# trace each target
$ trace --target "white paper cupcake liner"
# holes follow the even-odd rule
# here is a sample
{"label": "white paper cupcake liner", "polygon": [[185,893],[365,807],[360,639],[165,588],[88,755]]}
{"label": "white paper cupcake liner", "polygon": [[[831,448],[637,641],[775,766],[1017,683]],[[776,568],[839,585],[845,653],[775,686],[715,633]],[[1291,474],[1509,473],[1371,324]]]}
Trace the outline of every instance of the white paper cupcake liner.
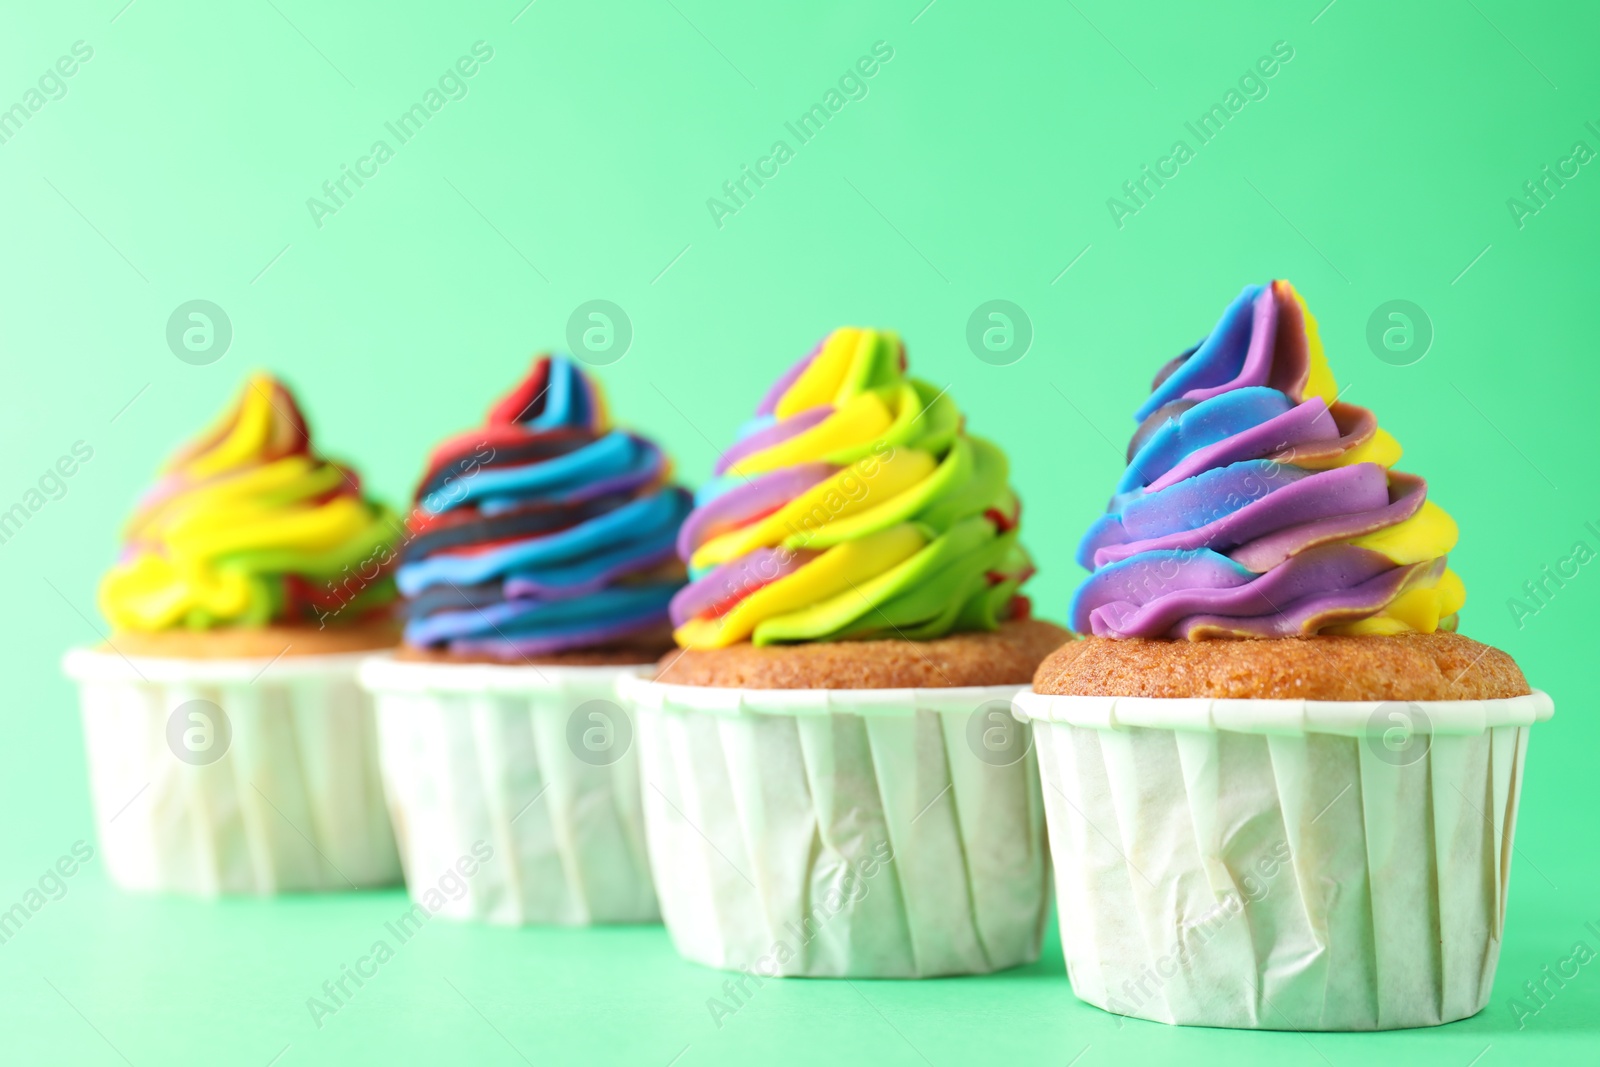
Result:
{"label": "white paper cupcake liner", "polygon": [[666,924],[680,955],[708,966],[768,975],[894,978],[983,973],[1031,962],[1038,956],[1048,906],[1049,870],[1040,787],[1028,729],[1010,718],[1007,708],[1019,686],[917,690],[743,690],[658,684],[640,679],[621,686],[637,711],[650,855]]}
{"label": "white paper cupcake liner", "polygon": [[383,798],[371,705],[355,683],[361,655],[305,655],[278,659],[196,660],[135,657],[82,648],[66,654],[62,668],[79,685],[92,795],[103,853],[113,882],[126,889],[216,895],[365,888],[398,884],[401,871]]}
{"label": "white paper cupcake liner", "polygon": [[1019,694],[1015,712],[1035,726],[1058,888],[1059,921],[1068,972],[1077,997],[1111,1012],[1167,1023],[1259,1029],[1370,1030],[1436,1025],[1474,1015],[1488,1002],[1501,941],[1528,727],[1554,712],[1546,694],[1479,702],[1337,702],[1067,697]]}
{"label": "white paper cupcake liner", "polygon": [[370,659],[360,677],[377,702],[384,780],[412,894],[418,898],[480,840],[493,848],[494,857],[468,881],[467,891],[436,912],[452,918],[506,924],[565,924],[656,922],[659,914],[646,856],[635,731],[615,692],[618,679],[649,668],[444,664],[400,661],[386,656]]}

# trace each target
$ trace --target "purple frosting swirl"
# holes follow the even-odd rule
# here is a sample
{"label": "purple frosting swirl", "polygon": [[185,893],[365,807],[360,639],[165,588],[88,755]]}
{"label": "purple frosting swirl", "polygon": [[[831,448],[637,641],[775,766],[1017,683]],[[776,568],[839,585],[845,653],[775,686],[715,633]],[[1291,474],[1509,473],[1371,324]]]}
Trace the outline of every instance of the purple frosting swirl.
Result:
{"label": "purple frosting swirl", "polygon": [[[1454,525],[1427,501],[1424,479],[1386,468],[1399,451],[1368,410],[1336,401],[1314,326],[1294,288],[1280,281],[1246,288],[1203,342],[1162,368],[1136,418],[1140,424],[1128,448],[1128,465],[1105,514],[1091,524],[1079,547],[1078,561],[1092,572],[1078,589],[1070,611],[1074,629],[1099,636],[1161,638],[1304,636],[1382,616],[1398,600],[1424,589],[1435,593],[1382,620],[1389,629],[1453,626],[1460,588],[1443,555],[1454,539]],[[1375,542],[1352,543],[1417,518],[1427,505],[1434,525],[1405,543],[1444,544],[1436,556],[1393,558]]]}

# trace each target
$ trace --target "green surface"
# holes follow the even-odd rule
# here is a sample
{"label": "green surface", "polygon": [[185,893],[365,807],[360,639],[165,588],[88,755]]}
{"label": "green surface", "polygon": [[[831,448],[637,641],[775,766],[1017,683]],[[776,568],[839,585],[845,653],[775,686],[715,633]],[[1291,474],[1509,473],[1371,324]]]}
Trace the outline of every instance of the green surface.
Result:
{"label": "green surface", "polygon": [[[11,104],[80,39],[94,55],[0,147],[0,504],[10,506],[81,439],[94,455],[0,550],[6,730],[0,749],[0,904],[9,904],[91,827],[75,696],[56,668],[62,649],[92,639],[93,586],[115,551],[117,525],[170,446],[221,407],[250,367],[277,369],[299,389],[325,447],[360,463],[375,489],[398,503],[436,439],[477,419],[537,348],[560,345],[572,310],[591,298],[615,301],[632,321],[632,349],[601,372],[622,417],[663,437],[695,482],[778,371],[842,321],[899,328],[918,375],[954,391],[973,428],[1010,448],[1041,612],[1059,618],[1078,575],[1069,551],[1121,472],[1120,451],[1153,369],[1202,333],[1245,282],[1290,277],[1315,311],[1347,399],[1374,408],[1463,530],[1453,563],[1468,585],[1464,630],[1511,651],[1558,708],[1531,742],[1504,951],[1491,1007],[1475,1019],[1433,1031],[1370,1036],[1200,1032],[1118,1020],[1073,1000],[1055,944],[1038,966],[993,978],[905,983],[771,982],[719,1030],[705,1009],[722,976],[678,961],[663,930],[509,931],[432,923],[319,1032],[304,1002],[402,908],[400,894],[210,903],[118,895],[93,860],[0,951],[0,1062],[89,1064],[536,1063],[1014,1063],[1443,1064],[1594,1061],[1600,1027],[1600,965],[1589,963],[1519,1030],[1509,1000],[1600,924],[1593,646],[1600,581],[1591,562],[1519,626],[1506,602],[1583,540],[1600,548],[1593,444],[1599,173],[1591,162],[1520,228],[1506,201],[1580,140],[1600,150],[1594,9],[1478,0],[1395,5],[1353,0],[1214,5],[829,3],[786,6],[667,0],[390,6],[102,0],[9,6],[0,15],[0,108]],[[466,86],[318,229],[305,203],[480,39],[495,50]],[[1279,40],[1295,50],[1252,102],[1119,229],[1105,201],[1178,138]],[[705,203],[880,40],[893,58],[720,229]],[[227,356],[205,367],[177,360],[164,339],[172,310],[193,298],[220,304],[234,328]],[[1426,358],[1406,367],[1379,360],[1365,342],[1369,315],[1393,298],[1422,306],[1435,333]],[[991,366],[966,346],[968,315],[991,298],[1025,308],[1034,341],[1020,363]]]}

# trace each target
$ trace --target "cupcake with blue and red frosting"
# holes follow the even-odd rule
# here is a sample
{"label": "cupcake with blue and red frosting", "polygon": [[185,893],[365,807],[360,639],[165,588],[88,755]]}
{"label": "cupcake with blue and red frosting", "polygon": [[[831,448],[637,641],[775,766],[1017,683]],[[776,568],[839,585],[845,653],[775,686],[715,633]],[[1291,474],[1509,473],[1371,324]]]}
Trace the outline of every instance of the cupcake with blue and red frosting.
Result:
{"label": "cupcake with blue and red frosting", "polygon": [[396,579],[404,599],[406,653],[435,659],[496,662],[644,662],[670,645],[667,606],[684,582],[674,547],[691,498],[671,481],[671,465],[655,442],[612,425],[600,387],[565,356],[540,357],[527,377],[490,410],[485,426],[451,437],[434,450],[419,484]]}
{"label": "cupcake with blue and red frosting", "polygon": [[1553,713],[1549,696],[1531,689],[1509,655],[1455,633],[1466,590],[1448,562],[1459,532],[1421,477],[1395,469],[1402,449],[1368,409],[1342,400],[1312,317],[1292,285],[1277,281],[1247,287],[1203,340],[1163,366],[1138,411],[1125,467],[1108,507],[1083,536],[1077,558],[1090,572],[1071,601],[1070,623],[1085,636],[1046,659],[1016,710],[1035,726],[1055,858],[1063,945],[1075,993],[1110,1011],[1169,1023],[1296,1030],[1371,1030],[1445,1023],[1480,1011],[1490,992],[1503,927],[1513,825],[1529,726]]}
{"label": "cupcake with blue and red frosting", "polygon": [[458,899],[437,898],[441,914],[505,923],[651,922],[657,910],[645,859],[632,721],[615,697],[618,678],[643,670],[671,644],[668,605],[686,581],[674,548],[691,496],[673,482],[672,464],[653,440],[613,425],[601,386],[568,357],[538,356],[526,377],[491,408],[484,425],[453,436],[433,450],[417,488],[396,573],[404,618],[403,644],[396,654],[369,662],[362,680],[377,696],[385,778],[408,879],[418,900],[465,856],[473,872]]}

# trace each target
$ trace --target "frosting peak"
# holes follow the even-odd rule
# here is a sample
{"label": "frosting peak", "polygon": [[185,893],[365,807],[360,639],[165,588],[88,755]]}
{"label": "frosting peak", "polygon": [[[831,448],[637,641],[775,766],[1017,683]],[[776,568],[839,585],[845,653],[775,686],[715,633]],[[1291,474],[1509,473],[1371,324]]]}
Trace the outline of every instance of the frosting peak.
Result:
{"label": "frosting peak", "polygon": [[1391,469],[1402,450],[1368,410],[1343,402],[1323,352],[1314,320],[1289,282],[1247,286],[1204,340],[1163,367],[1135,418],[1140,424],[1128,447],[1128,464],[1105,515],[1092,524],[1079,546],[1078,561],[1092,572],[1073,598],[1072,628],[1101,636],[1186,638],[1307,636],[1315,633],[1381,634],[1454,628],[1465,590],[1445,561],[1458,536],[1454,520],[1428,499],[1424,479]]}
{"label": "frosting peak", "polygon": [[666,628],[668,600],[683,585],[682,568],[674,560],[674,541],[690,503],[687,492],[671,484],[671,464],[654,442],[612,427],[602,389],[567,357],[539,356],[525,379],[490,410],[485,426],[449,439],[435,450],[418,488],[397,580],[407,600],[407,643],[504,660],[623,643]]}
{"label": "frosting peak", "polygon": [[122,556],[100,583],[100,604],[105,615],[119,630],[144,631],[314,622],[339,614],[341,622],[353,621],[394,598],[393,584],[386,573],[387,542],[400,527],[396,515],[363,495],[357,475],[315,453],[305,419],[289,389],[267,374],[251,377],[235,403],[213,427],[174,455],[127,525]]}
{"label": "frosting peak", "polygon": [[999,448],[965,432],[961,413],[945,392],[906,375],[905,347],[893,332],[847,327],[836,330],[778,379],[717,466],[717,477],[702,490],[678,540],[679,553],[690,566],[691,583],[671,602],[677,640],[684,647],[721,647],[749,639],[756,644],[880,637],[931,639],[955,630],[994,629],[1007,618],[1027,613],[1027,601],[1016,592],[1033,569],[1016,540],[1020,506],[1007,484],[1008,463]]}

